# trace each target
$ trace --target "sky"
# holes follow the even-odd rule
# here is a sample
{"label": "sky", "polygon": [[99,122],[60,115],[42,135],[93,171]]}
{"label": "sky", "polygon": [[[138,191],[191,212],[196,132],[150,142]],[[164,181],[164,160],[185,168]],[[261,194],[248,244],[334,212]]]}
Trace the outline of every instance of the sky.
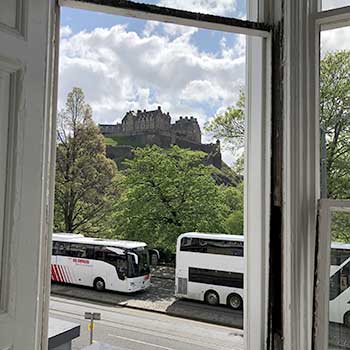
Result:
{"label": "sky", "polygon": [[[59,84],[58,108],[62,109],[69,91],[75,86],[81,87],[85,94],[86,100],[92,107],[94,120],[98,123],[119,123],[127,111],[132,110],[155,109],[160,105],[163,111],[170,113],[174,122],[181,116],[195,116],[198,120],[203,132],[203,142],[214,142],[210,135],[206,135],[203,131],[204,123],[236,103],[240,89],[244,89],[245,69],[245,36],[136,19],[66,8],[62,8],[61,18]],[[232,17],[245,18],[245,0],[142,0],[145,2],[200,12]],[[329,31],[322,34],[322,52],[342,48],[350,48],[349,32],[346,28],[336,31]],[[331,8],[350,4],[350,0],[324,0],[323,8]],[[231,150],[223,150],[223,159],[231,165],[234,161]]]}

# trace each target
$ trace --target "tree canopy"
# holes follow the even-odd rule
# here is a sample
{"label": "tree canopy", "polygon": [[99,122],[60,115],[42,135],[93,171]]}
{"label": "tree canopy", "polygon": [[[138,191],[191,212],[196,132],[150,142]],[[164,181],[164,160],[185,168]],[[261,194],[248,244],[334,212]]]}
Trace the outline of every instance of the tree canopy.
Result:
{"label": "tree canopy", "polygon": [[156,247],[174,251],[176,240],[179,234],[191,231],[214,232],[224,232],[224,223],[228,209],[225,203],[221,188],[217,186],[211,175],[211,169],[203,164],[204,153],[182,149],[176,146],[166,149],[155,146],[135,149],[135,159],[126,161],[128,167],[124,181],[124,191],[115,214],[116,231],[122,236],[131,239],[143,240]]}
{"label": "tree canopy", "polygon": [[104,139],[92,119],[92,112],[90,107],[85,101],[83,91],[79,88],[74,88],[68,95],[65,108],[58,115],[56,163],[55,210],[54,224],[56,232],[94,233],[102,229],[104,220],[111,210],[112,206],[112,200],[116,197],[117,189],[115,184],[116,166],[114,162],[106,157]]}
{"label": "tree canopy", "polygon": [[205,124],[205,130],[216,138],[220,139],[223,143],[235,153],[244,146],[245,128],[245,119],[244,115],[245,101],[245,96],[242,90],[240,93],[239,99],[235,106],[229,107],[226,111],[221,114],[216,115],[213,119]]}
{"label": "tree canopy", "polygon": [[326,136],[327,170],[327,177],[328,197],[336,199],[343,198],[350,198],[350,51],[328,52],[321,61],[320,70],[320,101],[321,127],[324,131]]}

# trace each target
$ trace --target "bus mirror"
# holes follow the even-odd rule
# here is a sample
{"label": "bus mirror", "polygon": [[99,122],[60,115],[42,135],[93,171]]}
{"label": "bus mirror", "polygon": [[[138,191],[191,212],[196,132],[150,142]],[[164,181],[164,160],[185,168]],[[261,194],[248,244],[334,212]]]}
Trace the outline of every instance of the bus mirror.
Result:
{"label": "bus mirror", "polygon": [[117,254],[118,255],[125,255],[125,250],[120,248],[114,247],[107,247],[107,249]]}
{"label": "bus mirror", "polygon": [[132,252],[128,252],[128,254],[133,256],[135,260],[136,265],[138,265],[139,261],[138,256],[137,254]]}

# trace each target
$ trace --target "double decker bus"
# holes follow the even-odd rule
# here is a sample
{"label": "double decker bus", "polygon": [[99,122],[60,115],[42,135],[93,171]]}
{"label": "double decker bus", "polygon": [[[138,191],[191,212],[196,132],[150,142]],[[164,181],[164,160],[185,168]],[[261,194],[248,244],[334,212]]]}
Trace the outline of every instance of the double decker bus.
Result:
{"label": "double decker bus", "polygon": [[61,282],[93,287],[98,291],[109,290],[128,293],[146,289],[150,286],[150,274],[149,253],[146,243],[140,242],[116,240],[108,240],[96,238],[92,238],[77,234],[63,234],[53,234],[52,254],[51,265],[51,280],[57,282]]}
{"label": "double decker bus", "polygon": [[243,305],[244,256],[244,237],[236,235],[216,234],[211,234],[191,232],[183,234],[178,237],[176,253],[176,278],[175,295],[180,298],[185,298],[203,301],[211,305],[225,304],[234,309],[241,309]]}

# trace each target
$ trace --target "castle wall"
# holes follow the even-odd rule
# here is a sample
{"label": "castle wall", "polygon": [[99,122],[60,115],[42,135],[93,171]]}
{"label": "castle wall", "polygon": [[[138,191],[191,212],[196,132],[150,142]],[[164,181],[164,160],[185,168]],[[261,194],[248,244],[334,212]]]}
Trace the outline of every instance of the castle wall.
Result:
{"label": "castle wall", "polygon": [[119,168],[123,168],[122,160],[127,158],[132,159],[132,147],[141,147],[154,144],[166,148],[173,144],[177,145],[182,148],[187,148],[202,151],[208,154],[206,160],[207,164],[212,164],[220,169],[222,162],[220,148],[220,143],[212,144],[201,144],[201,131],[197,119],[192,117],[182,117],[173,124],[171,124],[171,118],[169,113],[162,113],[160,106],[158,109],[153,111],[139,110],[135,113],[134,111],[127,112],[121,123],[114,125],[99,124],[102,135],[109,137],[113,137],[118,144],[117,146],[107,146],[107,156],[117,162]]}

